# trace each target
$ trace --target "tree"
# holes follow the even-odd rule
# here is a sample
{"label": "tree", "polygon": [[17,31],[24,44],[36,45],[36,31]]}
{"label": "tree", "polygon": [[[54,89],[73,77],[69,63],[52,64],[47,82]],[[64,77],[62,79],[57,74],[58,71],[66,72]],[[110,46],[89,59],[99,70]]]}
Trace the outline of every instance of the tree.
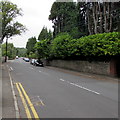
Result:
{"label": "tree", "polygon": [[[7,54],[9,59],[14,59],[16,55],[16,49],[13,44],[14,43],[8,43],[7,47],[8,46]],[[4,44],[6,43],[2,44],[2,56],[5,56],[6,54],[6,44]]]}
{"label": "tree", "polygon": [[38,56],[38,58],[45,58],[45,59],[49,58],[50,54],[50,45],[51,47],[50,40],[49,39],[45,39],[43,40],[42,40],[36,43],[34,48],[36,49]]}
{"label": "tree", "polygon": [[26,29],[22,24],[17,21],[15,21],[15,19],[17,16],[21,16],[22,15],[21,10],[22,9],[17,8],[17,5],[12,3],[13,2],[5,1],[1,1],[0,4],[0,12],[1,10],[0,15],[1,16],[0,21],[2,22],[1,26],[2,24],[1,29],[2,27],[2,35],[0,37],[0,43],[2,43],[4,39],[5,38],[9,38],[15,35],[20,35],[23,31],[24,33]]}
{"label": "tree", "polygon": [[38,37],[39,42],[40,41],[46,39],[50,39],[51,41],[52,37],[52,33],[50,29],[49,32],[46,27],[43,27]]}
{"label": "tree", "polygon": [[16,48],[16,52],[17,50],[16,55],[20,57],[25,57],[27,50],[26,48]]}
{"label": "tree", "polygon": [[103,2],[102,0],[99,2],[89,2],[83,3],[84,5],[84,9],[85,7],[87,8],[85,12],[86,13],[85,15],[87,22],[88,30],[90,35],[93,34],[102,33],[107,32],[105,33],[116,31],[118,30],[118,26],[120,17],[119,18],[120,12],[120,8],[117,6],[119,6],[118,4],[120,3],[112,2]]}
{"label": "tree", "polygon": [[29,56],[30,52],[33,52],[34,54],[35,50],[34,47],[37,41],[35,37],[31,37],[30,39],[29,37],[27,44],[26,45],[27,53]]}
{"label": "tree", "polygon": [[77,22],[79,34],[79,38],[84,36],[88,35],[87,21],[86,17],[86,13],[87,7],[85,2],[78,2],[77,5]]}
{"label": "tree", "polygon": [[54,5],[52,5],[49,17],[49,20],[53,20],[52,21],[54,25],[53,26],[54,29],[53,34],[54,38],[58,33],[64,32],[68,32],[70,34],[74,34],[72,35],[76,34],[74,32],[75,29],[77,33],[77,23],[76,8],[76,4],[71,0],[69,1],[71,2],[57,2],[57,1],[52,4]]}

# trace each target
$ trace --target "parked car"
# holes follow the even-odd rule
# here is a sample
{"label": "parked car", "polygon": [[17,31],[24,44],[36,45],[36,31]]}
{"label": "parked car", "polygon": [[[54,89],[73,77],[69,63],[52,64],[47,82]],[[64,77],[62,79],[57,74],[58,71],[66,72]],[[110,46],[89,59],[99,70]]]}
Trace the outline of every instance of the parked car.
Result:
{"label": "parked car", "polygon": [[26,62],[29,62],[29,58],[24,58],[25,63]]}
{"label": "parked car", "polygon": [[17,59],[20,57],[16,56],[16,60]]}
{"label": "parked car", "polygon": [[32,64],[33,65],[35,61],[35,59],[30,59],[30,64]]}
{"label": "parked car", "polygon": [[34,59],[34,61],[33,65],[38,66],[39,66],[43,67],[44,65],[44,63],[39,59]]}

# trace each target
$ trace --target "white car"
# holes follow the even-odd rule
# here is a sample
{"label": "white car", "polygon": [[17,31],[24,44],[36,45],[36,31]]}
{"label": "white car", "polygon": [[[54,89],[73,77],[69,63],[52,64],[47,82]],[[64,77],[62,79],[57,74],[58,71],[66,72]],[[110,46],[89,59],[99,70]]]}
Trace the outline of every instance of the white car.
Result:
{"label": "white car", "polygon": [[20,57],[16,56],[16,60],[17,59]]}
{"label": "white car", "polygon": [[33,65],[36,59],[31,59],[30,61],[30,65],[31,63]]}

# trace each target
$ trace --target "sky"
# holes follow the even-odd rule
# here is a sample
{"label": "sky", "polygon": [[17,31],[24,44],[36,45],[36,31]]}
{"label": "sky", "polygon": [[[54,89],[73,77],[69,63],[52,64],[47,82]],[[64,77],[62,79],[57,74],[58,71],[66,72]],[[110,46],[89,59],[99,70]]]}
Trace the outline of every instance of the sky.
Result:
{"label": "sky", "polygon": [[[19,48],[24,47],[25,49],[26,45],[26,44],[29,38],[34,37],[38,38],[39,35],[41,31],[44,26],[53,31],[52,24],[53,26],[52,21],[49,21],[48,18],[50,14],[50,12],[52,5],[56,0],[8,0],[17,5],[17,7],[22,9],[23,16],[19,16],[16,18],[16,22],[17,21],[21,23],[25,26],[26,26],[27,30],[24,34],[23,32],[22,35],[18,35],[9,39],[9,42],[14,44],[15,47],[21,47]],[[75,2],[77,2],[77,0],[72,0]],[[59,0],[61,1],[63,0]]]}
{"label": "sky", "polygon": [[37,39],[43,27],[44,26],[48,27],[47,28],[52,30],[53,32],[52,25],[53,25],[51,20],[50,22],[48,19],[50,13],[51,7],[53,3],[56,0],[8,0],[10,1],[18,6],[18,8],[21,8],[22,10],[23,16],[19,16],[16,18],[16,22],[17,21],[21,23],[25,26],[26,26],[27,30],[25,33],[21,33],[23,34],[18,36],[12,37],[13,38],[9,39],[9,42],[14,44],[15,47],[24,47],[25,49],[26,45],[26,44],[28,40],[28,39],[35,36]]}

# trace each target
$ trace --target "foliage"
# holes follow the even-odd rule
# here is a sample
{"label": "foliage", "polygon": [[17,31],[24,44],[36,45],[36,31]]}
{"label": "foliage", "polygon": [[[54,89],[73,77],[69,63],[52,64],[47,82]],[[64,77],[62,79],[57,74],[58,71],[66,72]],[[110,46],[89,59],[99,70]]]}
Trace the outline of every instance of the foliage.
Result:
{"label": "foliage", "polygon": [[73,0],[70,1],[72,2],[57,2],[57,0],[54,2],[51,8],[50,14],[49,16],[49,20],[51,20],[53,24],[53,31],[54,39],[59,33],[64,32],[66,32],[70,34],[74,39],[78,38],[88,35],[96,34],[101,33],[107,32],[106,33],[117,31],[118,31],[118,27],[120,16],[120,8],[118,3],[116,2],[104,2],[100,1],[92,2],[80,2],[74,3]]}
{"label": "foliage", "polygon": [[87,24],[88,29],[89,33],[89,35],[93,34],[102,33],[106,32],[107,33],[115,31],[118,31],[118,27],[120,16],[119,17],[120,12],[120,8],[118,3],[116,2],[109,2],[98,1],[94,2],[84,2],[83,5],[84,6],[82,10],[85,8],[84,14],[85,13],[83,17],[85,16],[85,21]]}
{"label": "foliage", "polygon": [[51,40],[52,38],[52,33],[49,29],[49,32],[46,27],[43,27],[43,28],[40,33],[38,37],[39,42],[40,40],[49,39]]}
{"label": "foliage", "polygon": [[[14,43],[8,43],[7,48],[7,55],[9,59],[14,59],[16,55],[16,49],[13,44]],[[2,56],[6,56],[6,44],[4,44],[6,43],[2,44]]]}
{"label": "foliage", "polygon": [[26,55],[27,49],[25,48],[16,48],[16,55],[20,57],[25,57]]}
{"label": "foliage", "polygon": [[52,41],[51,52],[53,56],[54,57],[63,59],[64,58],[68,58],[75,56],[73,57],[88,56],[113,56],[120,55],[120,34],[117,32],[113,32],[111,33],[107,33],[91,35],[84,37],[79,38],[81,39],[72,39],[72,37],[66,33],[58,36]]}
{"label": "foliage", "polygon": [[2,43],[5,37],[8,38],[9,38],[15,35],[19,35],[24,31],[27,29],[20,23],[16,21],[15,22],[16,17],[22,15],[21,13],[21,9],[17,8],[17,5],[16,5],[11,2],[7,1],[1,1],[0,4],[0,12],[1,10],[0,15],[1,16],[3,17],[0,17],[0,21],[2,21],[1,27],[2,29],[2,35],[0,37],[0,43]]}
{"label": "foliage", "polygon": [[52,4],[54,5],[52,5],[49,17],[49,21],[50,20],[52,21],[54,25],[53,26],[54,30],[53,33],[54,37],[60,33],[63,32],[68,32],[70,34],[72,33],[73,36],[75,36],[75,32],[73,32],[73,28],[74,29],[79,26],[77,26],[77,22],[76,18],[77,20],[76,11],[76,5],[73,1],[73,0],[70,1],[72,2],[57,2],[57,1]]}
{"label": "foliage", "polygon": [[51,52],[54,57],[60,58],[64,58],[70,56],[72,52],[72,49],[73,47],[71,43],[75,40],[72,40],[72,37],[67,33],[62,33],[56,37],[52,42],[51,48]]}
{"label": "foliage", "polygon": [[118,32],[111,32],[113,33],[109,33],[97,34],[88,36],[78,39],[76,44],[77,44],[78,47],[79,45],[79,53],[81,50],[81,54],[80,52],[79,55],[82,54],[85,56],[107,56],[105,55],[111,56],[120,55],[120,36]]}
{"label": "foliage", "polygon": [[38,56],[40,58],[48,58],[50,55],[50,40],[48,39],[44,39],[46,40],[42,40],[36,43],[34,48],[37,50]]}
{"label": "foliage", "polygon": [[37,54],[32,52],[30,52],[28,57],[31,58],[37,59],[35,58],[37,58]]}
{"label": "foliage", "polygon": [[83,2],[78,2],[77,5],[77,15],[76,13],[77,17],[77,23],[79,34],[80,35],[76,38],[78,38],[88,35],[87,22],[86,17],[87,19],[86,14],[87,7],[86,4]]}
{"label": "foliage", "polygon": [[27,53],[29,56],[30,52],[33,52],[34,54],[35,50],[34,47],[37,41],[35,37],[31,37],[30,39],[29,37],[27,44],[26,45]]}

